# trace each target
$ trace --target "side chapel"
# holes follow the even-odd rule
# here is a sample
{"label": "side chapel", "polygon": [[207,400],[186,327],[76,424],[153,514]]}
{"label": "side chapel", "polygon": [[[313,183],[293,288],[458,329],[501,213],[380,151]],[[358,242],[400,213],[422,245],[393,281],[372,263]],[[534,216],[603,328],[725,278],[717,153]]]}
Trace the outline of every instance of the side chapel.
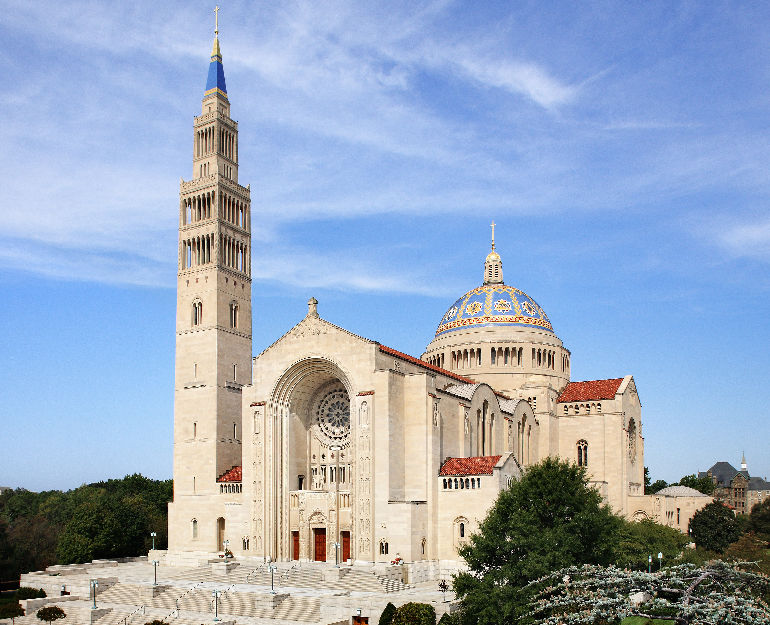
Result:
{"label": "side chapel", "polygon": [[420,359],[338,327],[319,315],[316,299],[310,299],[305,317],[259,355],[252,359],[250,187],[238,183],[238,125],[231,116],[217,31],[200,115],[194,118],[193,178],[180,182],[174,429],[174,500],[169,505],[169,562],[230,549],[235,555],[285,560],[387,562],[395,559],[457,561],[457,549],[475,529],[500,492],[532,464],[554,455],[583,465],[607,502],[618,512],[631,516],[634,499],[643,494],[643,444],[640,401],[632,376],[582,382],[570,382],[570,355],[542,308],[527,294],[503,281],[503,263],[495,247],[493,226],[491,250],[484,261],[481,284],[465,293],[448,308]]}

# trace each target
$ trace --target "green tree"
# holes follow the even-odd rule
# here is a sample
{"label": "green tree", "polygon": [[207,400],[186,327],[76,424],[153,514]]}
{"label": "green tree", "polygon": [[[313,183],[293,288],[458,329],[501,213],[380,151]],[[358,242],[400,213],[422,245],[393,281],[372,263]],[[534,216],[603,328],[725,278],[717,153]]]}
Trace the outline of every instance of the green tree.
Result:
{"label": "green tree", "polygon": [[668,483],[664,480],[660,479],[652,483],[649,487],[645,489],[645,494],[654,494],[667,487]]}
{"label": "green tree", "polygon": [[627,567],[639,570],[648,570],[648,557],[652,555],[655,568],[659,565],[657,554],[662,552],[664,564],[673,562],[679,555],[690,539],[676,529],[659,524],[648,519],[637,522],[624,521],[620,530],[620,538],[614,560],[616,565],[623,568]]}
{"label": "green tree", "polygon": [[15,618],[25,615],[25,611],[18,602],[9,602],[0,604],[0,619],[12,619],[12,625],[15,621]]}
{"label": "green tree", "polygon": [[694,474],[682,476],[679,482],[679,485],[689,487],[707,495],[712,495],[715,489],[715,485],[712,479],[706,476],[702,477],[698,477]]}
{"label": "green tree", "polygon": [[395,605],[390,601],[385,607],[382,613],[378,622],[378,625],[391,625],[396,609]]}
{"label": "green tree", "polygon": [[435,610],[432,605],[424,603],[413,602],[409,602],[397,608],[393,616],[392,625],[436,625],[436,615]]}
{"label": "green tree", "polygon": [[770,497],[762,502],[754,505],[751,510],[749,516],[749,530],[755,533],[761,538],[770,542]]}
{"label": "green tree", "polygon": [[530,581],[559,568],[582,563],[610,564],[614,559],[622,521],[603,503],[597,490],[589,486],[585,468],[553,458],[548,458],[529,468],[521,479],[500,494],[478,531],[460,551],[470,570],[457,575],[454,580],[455,592],[461,601],[464,623],[492,624],[516,622],[518,609],[526,600],[519,591]]}
{"label": "green tree", "polygon": [[39,609],[36,614],[38,619],[50,623],[56,620],[63,619],[66,615],[62,608],[53,604],[52,606],[46,606]]}
{"label": "green tree", "polygon": [[740,534],[734,513],[721,502],[713,502],[695,513],[689,524],[689,530],[696,547],[719,553],[724,552],[730,544],[736,541]]}

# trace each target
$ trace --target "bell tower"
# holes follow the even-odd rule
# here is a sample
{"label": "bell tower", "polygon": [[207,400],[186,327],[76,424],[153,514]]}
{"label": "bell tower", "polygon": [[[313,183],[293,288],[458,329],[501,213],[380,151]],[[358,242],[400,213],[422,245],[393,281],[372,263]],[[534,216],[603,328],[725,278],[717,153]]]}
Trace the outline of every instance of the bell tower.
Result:
{"label": "bell tower", "polygon": [[[176,330],[174,432],[174,500],[170,510],[182,515],[202,519],[203,496],[214,496],[218,491],[217,478],[233,467],[241,465],[241,388],[251,382],[252,339],[251,318],[251,279],[250,188],[238,185],[238,124],[231,117],[218,34],[218,18],[200,116],[194,118],[192,179],[180,181],[178,271]],[[206,539],[191,545],[186,531],[170,534],[170,548],[217,550],[210,530],[205,532]]]}

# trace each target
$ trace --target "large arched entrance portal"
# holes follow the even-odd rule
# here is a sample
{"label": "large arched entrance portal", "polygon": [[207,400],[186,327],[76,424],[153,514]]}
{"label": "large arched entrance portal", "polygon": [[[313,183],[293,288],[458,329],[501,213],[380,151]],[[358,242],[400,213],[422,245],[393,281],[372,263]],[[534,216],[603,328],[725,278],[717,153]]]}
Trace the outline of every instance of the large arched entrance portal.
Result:
{"label": "large arched entrance portal", "polygon": [[285,372],[274,389],[271,404],[279,415],[280,444],[275,441],[280,462],[275,475],[274,553],[281,559],[334,560],[343,556],[343,541],[347,557],[354,557],[350,552],[352,528],[352,492],[354,461],[351,445],[351,386],[348,378],[338,365],[326,359],[312,358],[297,362]]}

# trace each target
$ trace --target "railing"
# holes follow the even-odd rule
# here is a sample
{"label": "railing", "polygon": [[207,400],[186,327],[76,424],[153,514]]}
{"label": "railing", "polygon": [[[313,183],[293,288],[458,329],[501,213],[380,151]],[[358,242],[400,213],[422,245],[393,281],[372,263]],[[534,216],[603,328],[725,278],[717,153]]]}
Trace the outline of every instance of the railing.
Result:
{"label": "railing", "polygon": [[144,605],[137,607],[133,612],[126,616],[123,620],[123,625],[127,625],[129,619],[131,618],[140,610],[142,611],[142,615],[146,614]]}

